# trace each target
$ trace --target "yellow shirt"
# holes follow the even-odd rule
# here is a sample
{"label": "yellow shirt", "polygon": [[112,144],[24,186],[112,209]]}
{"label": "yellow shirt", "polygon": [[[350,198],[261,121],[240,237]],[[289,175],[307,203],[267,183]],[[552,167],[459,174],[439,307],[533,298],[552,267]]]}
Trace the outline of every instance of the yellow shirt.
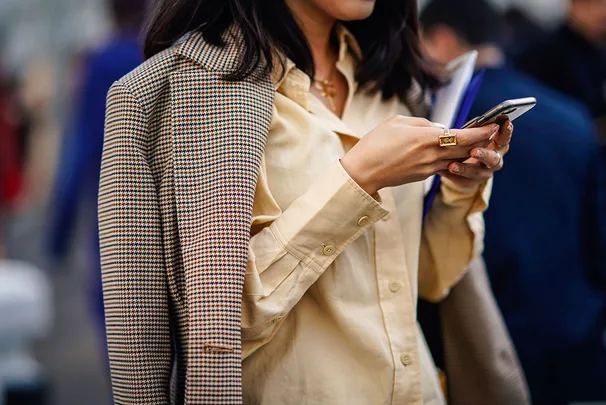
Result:
{"label": "yellow shirt", "polygon": [[346,77],[350,89],[342,119],[336,116],[309,92],[310,78],[288,62],[285,76],[276,83],[274,114],[255,196],[248,267],[245,282],[242,323],[244,404],[285,405],[293,404],[377,405],[381,404],[432,405],[444,404],[434,365],[416,321],[417,295],[439,301],[461,277],[471,258],[480,251],[484,228],[481,213],[485,209],[490,187],[483,187],[479,190],[457,190],[445,181],[424,226],[422,220],[424,184],[415,183],[380,191],[381,202],[368,195],[348,175],[338,162],[361,136],[389,117],[408,112],[396,99],[382,101],[380,96],[355,91],[354,70],[359,52],[356,42],[347,31],[339,27],[340,53],[337,68]]}

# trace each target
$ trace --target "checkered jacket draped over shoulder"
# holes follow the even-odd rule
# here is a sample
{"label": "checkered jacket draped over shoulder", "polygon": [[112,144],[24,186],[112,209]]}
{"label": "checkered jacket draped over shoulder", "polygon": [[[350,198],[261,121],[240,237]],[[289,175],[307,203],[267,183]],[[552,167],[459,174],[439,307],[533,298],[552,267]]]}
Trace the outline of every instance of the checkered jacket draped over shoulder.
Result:
{"label": "checkered jacket draped over shoulder", "polygon": [[234,42],[221,49],[206,44],[199,35],[191,35],[186,41],[154,57],[115,84],[108,94],[105,140],[99,197],[99,219],[103,280],[108,343],[115,404],[241,404],[241,297],[247,259],[253,201],[258,172],[272,116],[273,88],[269,79],[253,79],[237,82],[225,82],[221,77],[236,65],[239,52]]}
{"label": "checkered jacket draped over shoulder", "polygon": [[[221,78],[238,64],[240,53],[239,41],[229,39],[225,47],[219,48],[206,44],[200,34],[192,34],[183,42],[155,56],[115,84],[108,95],[105,140],[99,196],[99,221],[107,335],[115,405],[242,404],[241,371],[241,300],[247,260],[253,202],[259,168],[272,118],[274,90],[269,78],[257,76],[238,82],[227,82]],[[418,86],[414,86],[407,101],[415,115],[426,115],[425,96]],[[480,338],[489,334],[473,333]]]}

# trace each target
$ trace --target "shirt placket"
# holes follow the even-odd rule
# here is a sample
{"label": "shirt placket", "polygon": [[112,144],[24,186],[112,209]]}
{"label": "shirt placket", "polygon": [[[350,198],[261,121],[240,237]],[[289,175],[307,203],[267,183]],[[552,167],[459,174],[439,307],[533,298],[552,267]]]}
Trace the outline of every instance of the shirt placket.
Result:
{"label": "shirt placket", "polygon": [[[421,405],[423,401],[422,394],[421,366],[416,333],[416,321],[414,300],[407,270],[403,238],[396,216],[392,214],[375,224],[374,228],[375,240],[375,260],[376,274],[379,291],[379,297],[385,328],[390,342],[394,365],[394,383],[392,399],[392,404],[402,404]],[[384,208],[395,214],[395,205],[391,191],[387,189],[380,193],[383,200]]]}

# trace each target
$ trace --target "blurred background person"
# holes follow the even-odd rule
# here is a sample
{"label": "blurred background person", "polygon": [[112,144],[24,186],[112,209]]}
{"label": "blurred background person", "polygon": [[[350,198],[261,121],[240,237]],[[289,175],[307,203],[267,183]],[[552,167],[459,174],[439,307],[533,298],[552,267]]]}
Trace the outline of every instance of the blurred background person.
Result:
{"label": "blurred background person", "polygon": [[[101,38],[107,29],[107,19],[104,10],[104,0],[0,0],[0,58],[2,62],[2,69],[11,82],[27,117],[28,124],[26,148],[27,156],[24,169],[24,192],[20,199],[22,206],[14,216],[16,238],[25,237],[29,239],[40,234],[38,215],[48,199],[55,165],[64,113],[69,102],[65,84],[70,76],[70,71],[66,68],[74,53],[86,49]],[[33,259],[43,264],[45,260],[40,257],[41,249],[25,249],[17,241],[11,242],[9,247],[13,255],[27,257],[38,256]]]}
{"label": "blurred background person", "polygon": [[513,6],[505,10],[501,19],[501,26],[502,32],[500,38],[501,45],[507,54],[512,56],[517,55],[524,51],[530,45],[542,40],[546,36],[548,31],[542,26],[527,15],[526,12],[517,6]]}
{"label": "blurred background person", "polygon": [[606,0],[571,0],[567,19],[563,25],[544,41],[532,46],[516,58],[516,64],[522,69],[548,85],[578,100],[587,106],[600,129],[602,143],[606,145]]}
{"label": "blurred background person", "polygon": [[[68,253],[79,212],[78,208],[84,209],[90,236],[89,246],[90,268],[90,296],[99,328],[104,331],[103,302],[100,273],[99,248],[96,219],[96,206],[99,175],[104,132],[105,108],[107,93],[112,84],[140,64],[143,60],[139,37],[140,27],[145,11],[145,0],[111,0],[110,4],[115,24],[114,30],[106,42],[91,50],[85,57],[81,71],[81,77],[75,91],[73,114],[63,146],[57,174],[54,195],[51,204],[50,250],[54,259],[63,259]],[[100,342],[105,347],[105,334]]]}
{"label": "blurred background person", "polygon": [[456,7],[448,0],[432,0],[422,14],[425,46],[433,59],[443,64],[473,49],[479,50],[478,68],[486,68],[483,84],[470,116],[478,116],[507,99],[532,96],[539,100],[535,109],[514,122],[516,147],[507,155],[507,170],[496,175],[490,207],[486,214],[485,257],[493,288],[524,367],[535,405],[562,405],[581,400],[606,400],[606,351],[604,344],[606,293],[603,282],[606,277],[606,209],[604,169],[590,115],[581,105],[561,94],[551,90],[509,65],[499,44],[499,14],[484,0],[459,0]]}
{"label": "blurred background person", "polygon": [[0,259],[5,256],[6,242],[5,228],[9,213],[15,208],[17,198],[20,192],[22,180],[21,149],[21,120],[19,115],[15,96],[6,82],[2,80],[2,73],[0,70]]}

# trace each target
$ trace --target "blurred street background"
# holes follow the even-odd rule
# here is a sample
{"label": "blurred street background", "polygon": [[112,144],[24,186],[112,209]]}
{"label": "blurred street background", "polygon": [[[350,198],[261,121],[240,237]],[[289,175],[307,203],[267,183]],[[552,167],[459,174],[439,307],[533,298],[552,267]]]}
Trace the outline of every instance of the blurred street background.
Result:
{"label": "blurred street background", "polygon": [[[65,173],[64,161],[74,158],[68,152],[89,124],[98,126],[103,113],[102,105],[93,112],[86,110],[96,103],[92,95],[104,80],[116,80],[110,76],[88,76],[92,61],[98,65],[110,63],[115,59],[106,50],[115,51],[117,67],[113,73],[122,75],[136,65],[140,56],[131,50],[140,20],[126,6],[121,15],[105,0],[0,0],[0,190],[0,256],[5,259],[5,269],[25,263],[35,266],[49,282],[50,294],[48,301],[29,299],[33,311],[51,312],[49,327],[39,325],[23,335],[31,365],[23,367],[22,378],[3,378],[0,371],[0,395],[6,389],[8,404],[91,405],[109,405],[111,401],[99,305],[98,266],[90,257],[95,257],[94,238],[95,195],[89,190],[96,187],[95,179],[84,177],[86,164],[95,164],[94,145],[81,144],[83,162],[66,167],[80,168],[74,173]],[[557,29],[566,17],[568,0],[492,0],[501,14],[502,44],[508,54],[515,55],[522,51],[522,45],[529,45]],[[0,346],[4,343],[3,327],[2,289],[0,285]],[[17,290],[22,285],[18,276],[13,281]],[[39,286],[42,295],[45,288],[44,278]],[[73,188],[86,189],[77,194]],[[0,348],[0,370],[3,359]],[[428,1],[420,1],[423,8]]]}

